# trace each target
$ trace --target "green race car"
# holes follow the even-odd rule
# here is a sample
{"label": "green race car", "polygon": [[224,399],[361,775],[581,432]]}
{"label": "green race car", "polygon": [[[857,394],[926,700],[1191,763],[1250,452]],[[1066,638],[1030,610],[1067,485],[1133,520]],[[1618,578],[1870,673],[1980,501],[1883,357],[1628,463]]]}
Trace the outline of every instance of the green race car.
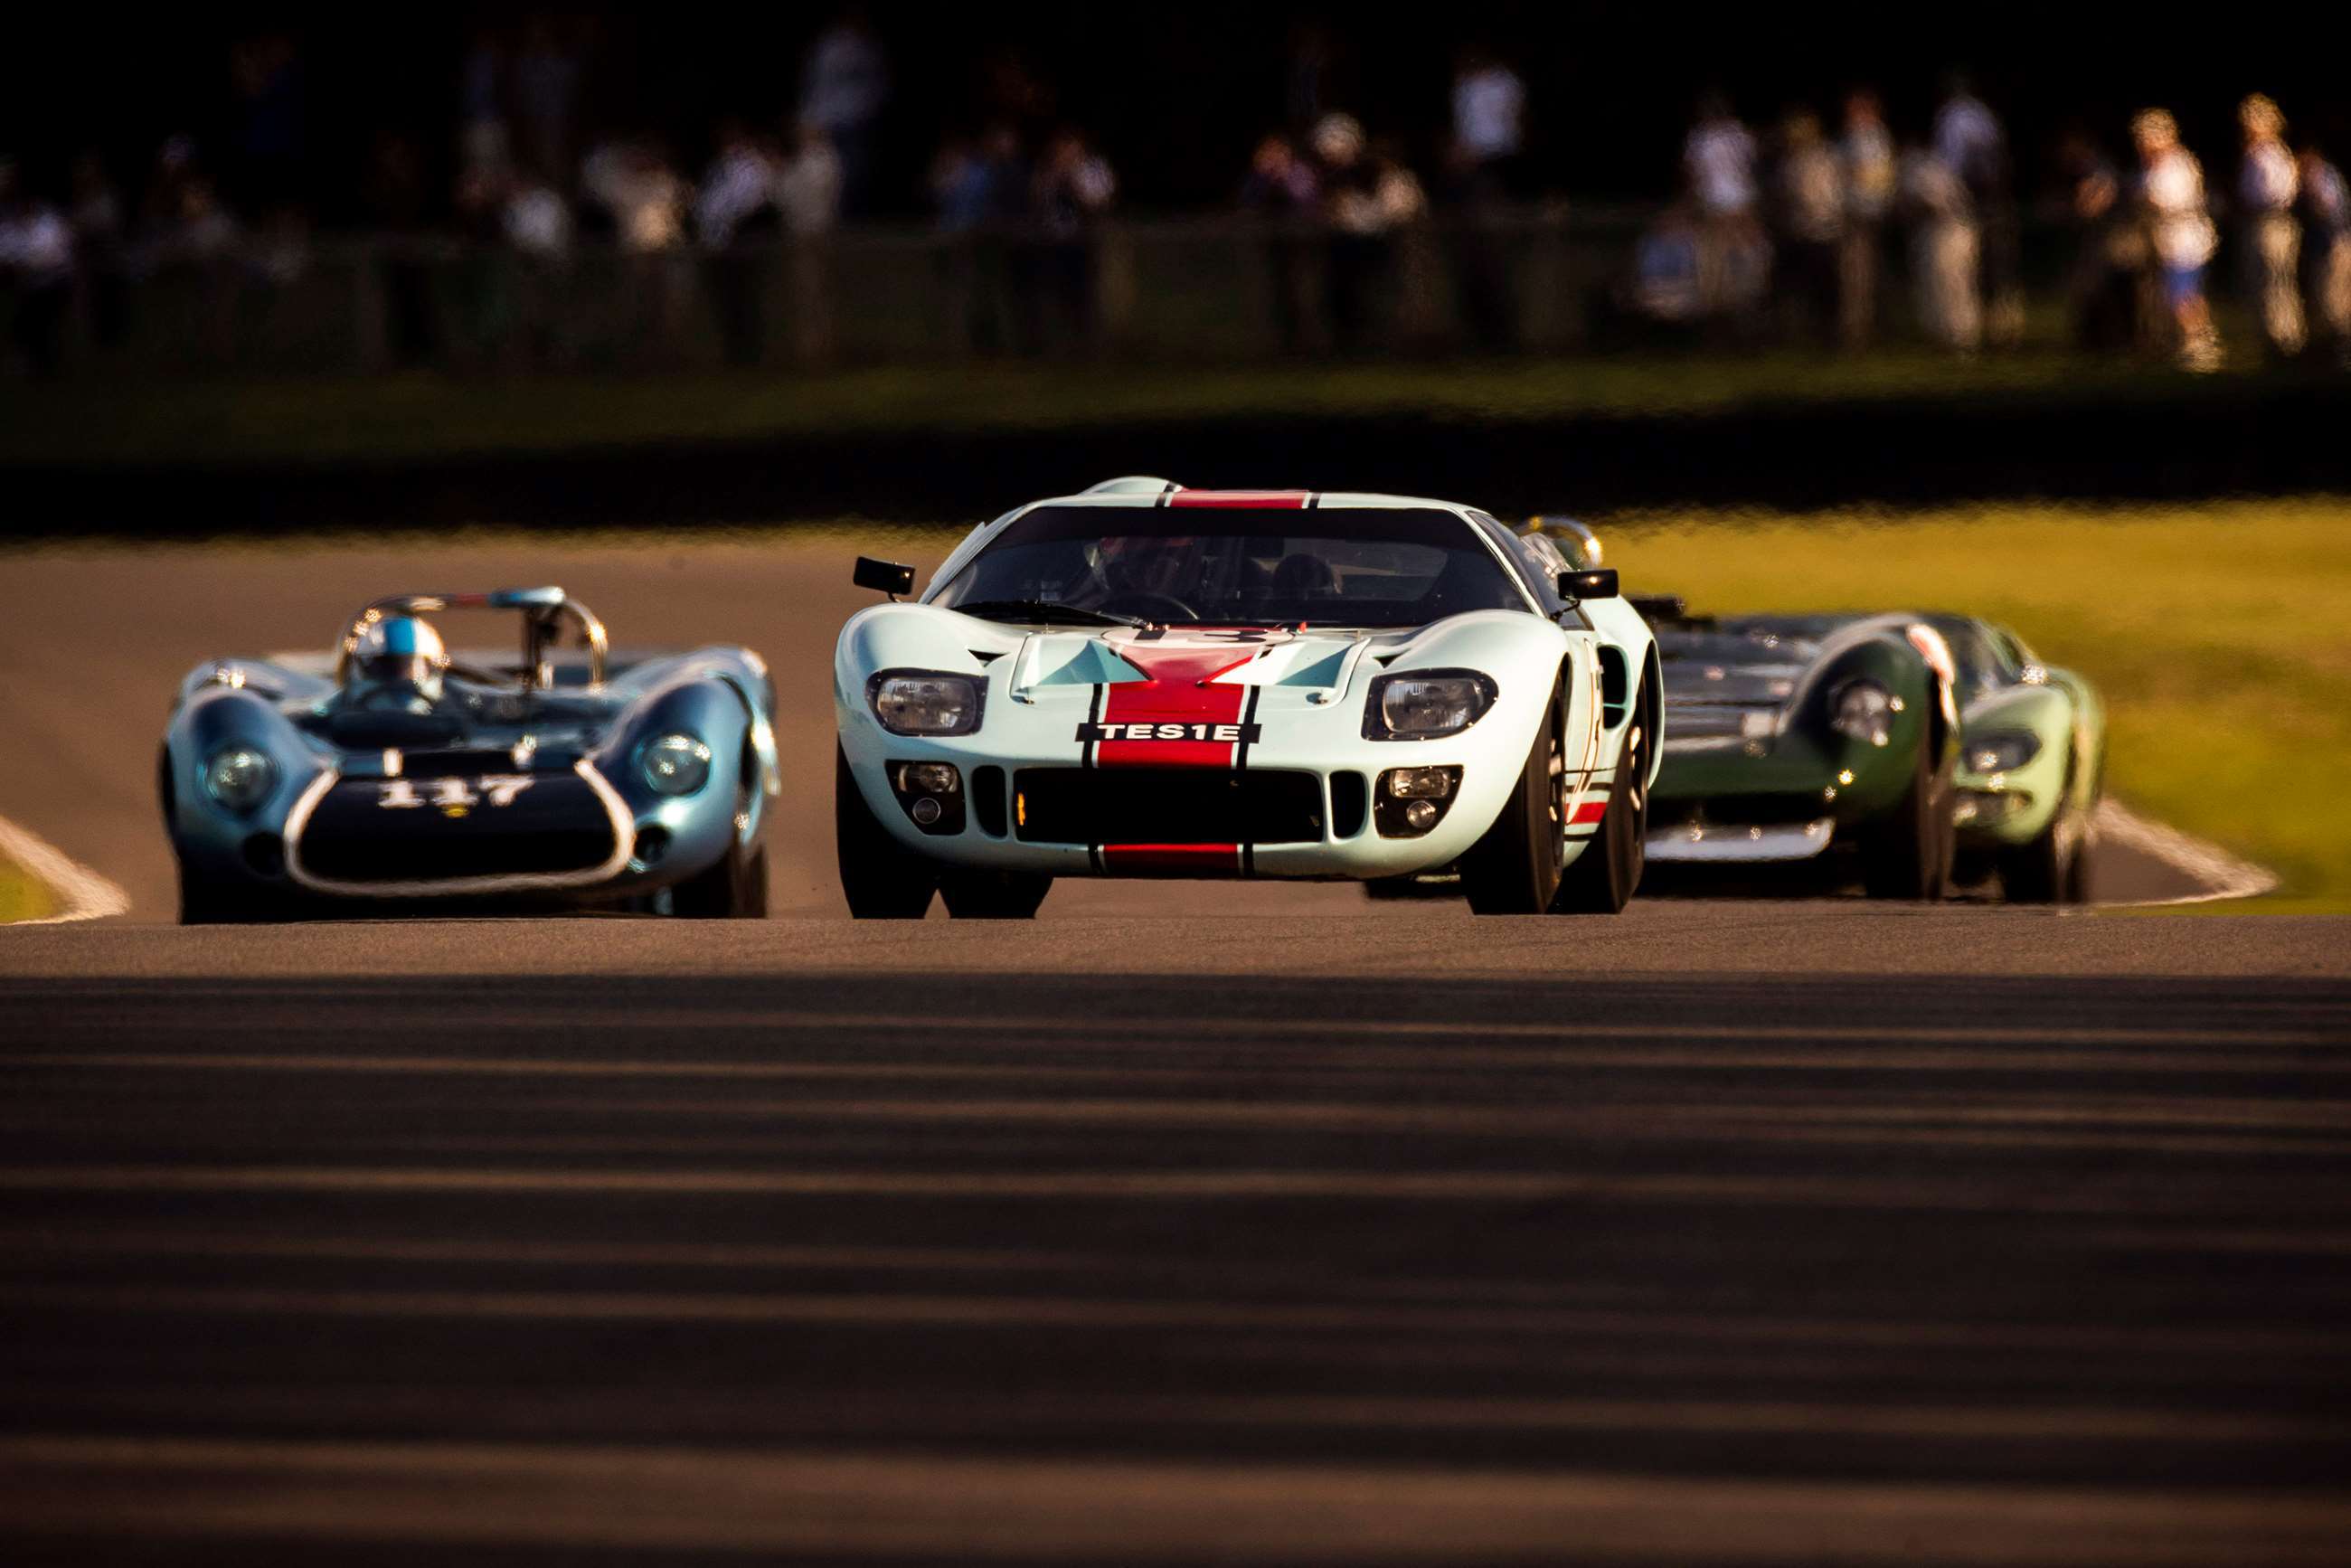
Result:
{"label": "green race car", "polygon": [[2009,630],[1965,615],[1892,613],[1692,615],[1675,598],[1634,598],[1656,632],[1665,671],[1664,765],[1654,794],[1650,861],[1754,863],[1845,855],[1873,896],[1931,899],[1996,874],[2011,902],[2085,902],[2104,756],[2104,707],[2086,680],[2041,664]]}
{"label": "green race car", "polygon": [[2042,663],[2011,630],[1976,618],[1945,614],[1927,617],[1950,648],[1956,666],[1963,732],[1955,803],[1959,879],[1971,883],[1996,870],[2005,895],[2011,902],[2085,903],[2091,897],[2089,881],[2105,763],[2105,716],[2102,700],[2085,677]]}
{"label": "green race car", "polygon": [[1954,659],[1939,632],[1917,615],[1691,615],[1676,598],[1635,598],[1655,633],[1663,675],[1663,766],[1653,794],[1648,858],[1654,862],[1727,866],[1830,859],[1843,863],[1873,897],[1917,900],[1944,897],[1955,872],[1959,727]]}

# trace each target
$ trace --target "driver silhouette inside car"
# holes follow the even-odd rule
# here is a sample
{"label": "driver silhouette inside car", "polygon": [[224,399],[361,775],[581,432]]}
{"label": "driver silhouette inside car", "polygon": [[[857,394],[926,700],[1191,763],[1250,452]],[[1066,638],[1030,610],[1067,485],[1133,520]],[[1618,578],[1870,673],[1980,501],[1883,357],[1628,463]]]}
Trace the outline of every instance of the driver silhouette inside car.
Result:
{"label": "driver silhouette inside car", "polygon": [[352,651],[340,688],[330,701],[326,721],[329,737],[341,745],[415,745],[448,740],[464,727],[444,701],[450,660],[444,640],[430,624],[412,615],[388,615],[368,625]]}

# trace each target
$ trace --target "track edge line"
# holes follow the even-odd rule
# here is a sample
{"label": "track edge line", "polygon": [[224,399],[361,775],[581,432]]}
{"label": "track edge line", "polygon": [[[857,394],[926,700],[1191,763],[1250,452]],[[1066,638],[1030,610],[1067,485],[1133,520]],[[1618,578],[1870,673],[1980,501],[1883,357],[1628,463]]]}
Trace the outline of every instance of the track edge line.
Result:
{"label": "track edge line", "polygon": [[2142,816],[2110,798],[2100,800],[2096,817],[2098,830],[2131,849],[2158,860],[2206,885],[2207,892],[2168,898],[2102,902],[2100,906],[2111,908],[2160,907],[2249,899],[2275,891],[2281,883],[2277,875],[2267,868],[2238,857],[2220,846]]}
{"label": "track edge line", "polygon": [[76,861],[41,837],[5,817],[0,817],[0,854],[13,861],[53,893],[61,907],[57,913],[8,924],[18,925],[51,925],[116,917],[130,913],[131,901],[120,884]]}

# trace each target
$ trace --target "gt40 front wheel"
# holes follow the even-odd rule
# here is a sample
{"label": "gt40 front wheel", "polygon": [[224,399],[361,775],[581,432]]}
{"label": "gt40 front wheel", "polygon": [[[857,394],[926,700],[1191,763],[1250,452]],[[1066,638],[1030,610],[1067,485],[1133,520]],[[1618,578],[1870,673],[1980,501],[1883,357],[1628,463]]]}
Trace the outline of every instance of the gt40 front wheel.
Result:
{"label": "gt40 front wheel", "polygon": [[1566,797],[1565,788],[1564,705],[1557,685],[1518,781],[1492,825],[1460,860],[1461,889],[1474,913],[1484,915],[1531,915],[1547,912],[1561,885],[1565,846]]}
{"label": "gt40 front wheel", "polygon": [[1042,873],[950,867],[939,873],[939,892],[951,917],[958,919],[1031,919],[1052,886],[1052,876]]}
{"label": "gt40 front wheel", "polygon": [[853,917],[861,919],[920,919],[925,915],[939,883],[939,866],[904,849],[871,814],[842,752],[837,751],[835,800],[837,856],[841,885]]}

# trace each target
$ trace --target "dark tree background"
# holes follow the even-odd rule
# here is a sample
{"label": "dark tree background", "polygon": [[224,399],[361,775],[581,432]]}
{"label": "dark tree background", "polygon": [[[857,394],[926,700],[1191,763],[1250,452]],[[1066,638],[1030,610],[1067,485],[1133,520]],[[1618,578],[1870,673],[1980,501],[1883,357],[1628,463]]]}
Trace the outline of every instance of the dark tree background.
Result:
{"label": "dark tree background", "polygon": [[[1038,115],[1085,126],[1118,166],[1130,209],[1181,211],[1228,200],[1257,137],[1285,121],[1286,78],[1301,37],[1318,27],[1332,45],[1330,107],[1346,110],[1425,169],[1439,157],[1447,129],[1449,78],[1458,49],[1481,40],[1515,67],[1530,87],[1531,162],[1537,184],[1580,199],[1645,198],[1669,192],[1693,99],[1717,85],[1760,130],[1799,103],[1832,116],[1849,84],[1878,86],[1898,134],[1922,132],[1946,73],[1960,67],[2009,122],[2023,188],[2042,183],[2049,145],[2067,125],[2083,124],[2120,154],[2128,112],[2149,102],[2169,105],[2209,165],[2233,167],[2233,103],[2255,89],[2277,97],[2295,127],[2346,154],[2350,26],[2322,8],[2198,8],[2179,21],[2148,8],[2105,13],[1995,7],[1509,4],[1338,8],[1208,0],[1183,6],[1058,4],[865,7],[891,60],[896,88],[882,132],[881,194],[885,210],[920,213],[925,162],[942,135],[992,118],[990,85],[1017,68],[1048,91]],[[0,153],[15,154],[36,186],[55,189],[71,155],[96,147],[118,179],[136,189],[164,135],[192,133],[235,200],[237,105],[228,61],[238,38],[279,30],[298,39],[303,65],[303,204],[325,224],[356,221],[368,151],[387,129],[413,139],[438,172],[452,172],[460,58],[483,28],[516,34],[533,17],[552,17],[583,42],[589,67],[583,130],[653,133],[689,172],[699,171],[723,116],[775,125],[793,111],[807,43],[837,15],[834,7],[672,5],[654,9],[407,5],[319,12],[225,6],[152,13],[66,5],[11,17],[0,46]]]}

